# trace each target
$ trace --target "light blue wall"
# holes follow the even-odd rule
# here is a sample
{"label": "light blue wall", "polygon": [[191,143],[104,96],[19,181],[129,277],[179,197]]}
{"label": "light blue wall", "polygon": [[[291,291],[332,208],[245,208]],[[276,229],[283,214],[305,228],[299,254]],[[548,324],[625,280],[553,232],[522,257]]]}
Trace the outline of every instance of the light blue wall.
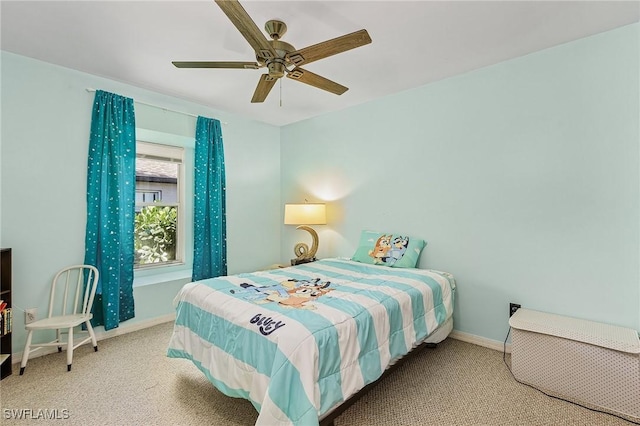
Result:
{"label": "light blue wall", "polygon": [[[2,52],[1,60],[2,114],[0,179],[2,196],[1,201],[0,246],[13,248],[13,302],[16,309],[13,339],[15,353],[21,351],[25,338],[21,308],[37,307],[40,316],[45,315],[50,281],[56,271],[66,265],[82,262],[84,255],[85,203],[87,150],[93,95],[85,88],[96,88],[116,93],[166,108],[220,119],[223,124],[227,179],[228,245],[229,273],[235,273],[258,269],[279,260],[281,220],[280,187],[279,128],[250,120],[117,82],[8,53]],[[187,279],[172,279],[162,284],[135,287],[136,318],[120,325],[124,327],[172,313],[172,298]],[[195,132],[195,117],[136,104],[138,128],[153,130],[174,139],[192,138]]]}
{"label": "light blue wall", "polygon": [[[421,236],[429,241],[419,266],[448,270],[456,275],[459,287],[455,318],[457,330],[500,341],[507,331],[507,306],[510,300],[531,308],[640,328],[640,251],[639,244],[640,130],[639,85],[640,30],[637,24],[547,50],[336,113],[284,127],[280,129],[128,85],[2,52],[2,121],[0,147],[0,245],[14,248],[14,304],[18,307],[38,306],[41,314],[45,311],[49,280],[57,268],[82,259],[85,219],[86,150],[93,95],[84,88],[100,88],[171,109],[218,118],[222,120],[227,168],[229,273],[248,271],[291,258],[293,244],[308,235],[281,225],[283,202],[329,200],[329,226],[318,226],[321,257],[352,254],[362,228],[385,230]],[[173,280],[163,284],[135,287],[137,317],[122,326],[171,313],[170,299],[186,280]],[[195,118],[137,105],[137,126],[185,138],[191,136]],[[22,314],[16,315],[14,347],[19,352],[24,342]]]}
{"label": "light blue wall", "polygon": [[[282,201],[329,200],[330,224],[319,227],[321,256],[352,256],[361,228],[409,234],[428,240],[419,267],[451,271],[458,280],[455,329],[501,342],[507,331],[508,305],[511,300],[529,308],[622,325],[640,329],[639,232],[639,24],[633,25],[556,47],[359,106],[284,127],[281,135]],[[305,238],[299,231],[283,227],[282,252],[286,255],[297,240]]]}

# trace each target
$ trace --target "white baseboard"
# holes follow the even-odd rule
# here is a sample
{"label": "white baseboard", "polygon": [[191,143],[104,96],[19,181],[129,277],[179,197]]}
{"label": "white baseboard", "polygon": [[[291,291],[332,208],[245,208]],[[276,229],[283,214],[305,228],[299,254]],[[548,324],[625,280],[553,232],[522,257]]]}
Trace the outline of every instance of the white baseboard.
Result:
{"label": "white baseboard", "polygon": [[128,326],[122,326],[108,331],[104,331],[103,327],[99,327],[103,331],[96,331],[96,339],[101,340],[133,332],[168,322],[175,321],[176,315],[174,312],[166,315],[134,323]]}
{"label": "white baseboard", "polygon": [[[450,335],[454,339],[484,347],[498,351],[502,353],[504,349],[503,342],[497,341],[479,336],[455,330],[453,330]],[[511,344],[507,342],[506,349],[506,353],[511,353]]]}
{"label": "white baseboard", "polygon": [[[102,331],[96,330],[96,338],[98,341],[126,334],[175,320],[175,314],[172,313],[167,315],[135,323],[128,326],[119,327],[108,331]],[[454,329],[449,335],[451,338],[501,352],[503,352],[503,342],[497,341],[468,333],[462,332]],[[56,352],[58,348],[53,347],[49,348],[42,348],[29,357],[30,359]],[[13,353],[12,364],[21,363],[22,352]],[[506,349],[507,354],[511,352],[511,344],[507,342]]]}
{"label": "white baseboard", "polygon": [[[95,330],[96,338],[98,341],[118,336],[137,331],[175,320],[176,315],[173,313],[159,317],[137,322],[130,325],[122,325],[117,328],[105,332],[103,327],[96,327]],[[37,351],[32,353],[29,358],[30,359],[57,352],[57,347],[42,347]],[[13,353],[12,364],[17,364],[21,362],[23,352]]]}

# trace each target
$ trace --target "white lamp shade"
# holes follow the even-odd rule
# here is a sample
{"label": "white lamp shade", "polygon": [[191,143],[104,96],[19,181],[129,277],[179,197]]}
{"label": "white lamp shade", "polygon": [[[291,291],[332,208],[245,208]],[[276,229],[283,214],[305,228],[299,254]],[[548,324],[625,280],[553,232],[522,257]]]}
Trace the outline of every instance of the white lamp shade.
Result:
{"label": "white lamp shade", "polygon": [[289,225],[321,225],[326,224],[326,208],[325,204],[313,203],[307,203],[303,204],[285,204],[284,224]]}

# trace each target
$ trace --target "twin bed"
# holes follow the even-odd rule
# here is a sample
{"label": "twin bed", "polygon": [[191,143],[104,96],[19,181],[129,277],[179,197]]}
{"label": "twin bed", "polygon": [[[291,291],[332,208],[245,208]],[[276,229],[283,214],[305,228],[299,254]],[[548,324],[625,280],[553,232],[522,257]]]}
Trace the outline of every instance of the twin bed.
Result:
{"label": "twin bed", "polygon": [[453,276],[446,272],[409,268],[396,268],[336,258],[286,268],[215,278],[186,284],[176,298],[177,317],[167,356],[191,360],[219,390],[229,396],[249,399],[259,413],[256,425],[313,425],[329,423],[354,395],[379,379],[388,368],[421,344],[441,342],[451,332],[455,284]]}

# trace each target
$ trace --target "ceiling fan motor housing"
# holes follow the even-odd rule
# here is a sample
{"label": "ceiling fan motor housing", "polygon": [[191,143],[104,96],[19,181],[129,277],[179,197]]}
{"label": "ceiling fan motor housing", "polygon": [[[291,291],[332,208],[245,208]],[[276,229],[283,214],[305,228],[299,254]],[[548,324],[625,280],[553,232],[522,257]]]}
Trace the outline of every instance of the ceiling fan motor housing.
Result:
{"label": "ceiling fan motor housing", "polygon": [[290,53],[295,51],[295,49],[291,44],[275,39],[268,41],[271,45],[276,53],[276,57],[263,57],[260,52],[256,52],[256,59],[261,64],[265,64],[269,70],[269,75],[274,77],[279,78],[285,75],[287,63],[287,55]]}

